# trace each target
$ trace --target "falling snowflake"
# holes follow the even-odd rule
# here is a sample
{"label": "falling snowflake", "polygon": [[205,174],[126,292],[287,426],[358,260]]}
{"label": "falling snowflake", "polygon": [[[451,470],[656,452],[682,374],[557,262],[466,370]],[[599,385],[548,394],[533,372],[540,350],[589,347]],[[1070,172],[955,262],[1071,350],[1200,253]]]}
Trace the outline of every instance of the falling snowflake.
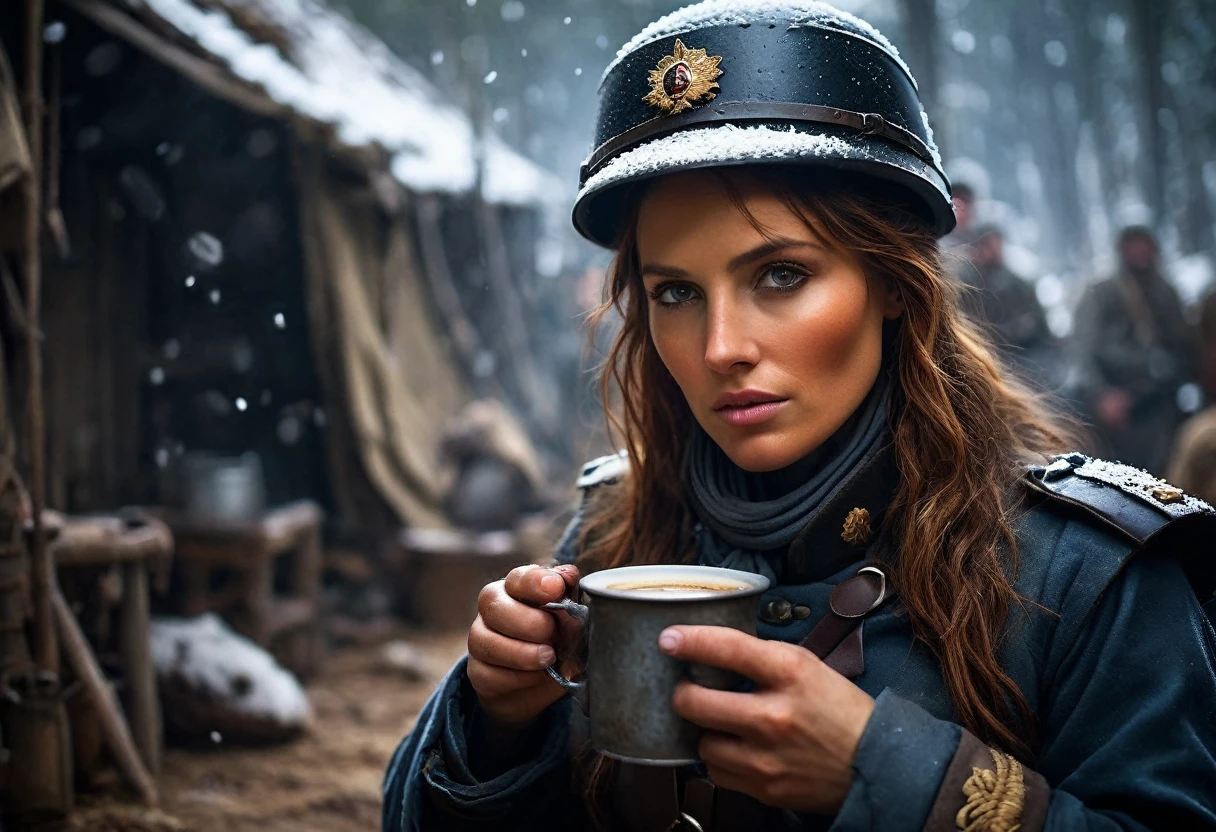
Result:
{"label": "falling snowflake", "polygon": [[497,71],[491,70],[483,79],[484,84],[492,84],[496,79],[498,75]]}
{"label": "falling snowflake", "polygon": [[220,240],[210,233],[203,231],[198,231],[190,237],[187,244],[189,251],[202,267],[212,268],[216,267],[223,261],[224,255],[223,245]]}
{"label": "falling snowflake", "polygon": [[967,55],[973,53],[976,47],[976,41],[975,36],[971,32],[964,30],[958,30],[951,35],[951,44],[954,49],[961,54]]}
{"label": "falling snowflake", "polygon": [[1064,44],[1058,40],[1052,40],[1044,43],[1044,56],[1048,63],[1057,68],[1062,67],[1067,63],[1067,50]]}
{"label": "falling snowflake", "polygon": [[522,19],[525,15],[526,10],[524,4],[518,0],[509,0],[502,5],[500,12],[502,19],[506,22],[516,22]]}

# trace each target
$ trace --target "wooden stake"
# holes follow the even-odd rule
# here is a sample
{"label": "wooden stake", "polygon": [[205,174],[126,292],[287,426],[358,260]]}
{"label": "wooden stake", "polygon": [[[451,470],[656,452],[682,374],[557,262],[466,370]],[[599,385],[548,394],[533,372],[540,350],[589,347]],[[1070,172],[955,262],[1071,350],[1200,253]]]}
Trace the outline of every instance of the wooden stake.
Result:
{"label": "wooden stake", "polygon": [[158,795],[156,785],[140,757],[116,697],[106,680],[76,620],[57,586],[52,583],[51,590],[55,618],[69,664],[78,677],[89,700],[100,716],[102,732],[122,774],[136,790],[144,803],[150,806],[158,805]]}
{"label": "wooden stake", "polygon": [[25,82],[24,106],[27,138],[31,160],[31,173],[25,184],[27,210],[23,258],[23,273],[27,321],[26,344],[29,382],[28,401],[29,484],[32,508],[33,533],[31,543],[31,593],[33,602],[34,658],[42,668],[57,674],[60,666],[50,596],[54,584],[53,567],[47,548],[42,513],[45,503],[45,463],[41,336],[40,330],[41,256],[40,250],[43,122],[44,117],[41,85],[42,59],[43,0],[27,0]]}

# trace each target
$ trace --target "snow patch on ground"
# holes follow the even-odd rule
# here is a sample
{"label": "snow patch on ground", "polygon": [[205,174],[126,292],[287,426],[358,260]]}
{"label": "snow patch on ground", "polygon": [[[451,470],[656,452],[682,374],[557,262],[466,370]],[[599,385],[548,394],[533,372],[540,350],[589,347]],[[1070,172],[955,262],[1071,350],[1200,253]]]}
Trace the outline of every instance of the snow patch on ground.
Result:
{"label": "snow patch on ground", "polygon": [[281,667],[265,650],[229,629],[215,614],[205,614],[193,619],[160,618],[152,620],[150,630],[152,657],[159,676],[178,675],[197,690],[214,696],[234,710],[251,717],[273,720],[285,726],[302,724],[310,719],[311,709],[304,691],[294,675]]}
{"label": "snow patch on ground", "polygon": [[[227,0],[284,32],[290,39],[290,55],[284,55],[274,45],[256,42],[222,8],[204,9],[189,0],[128,0],[129,5],[145,6],[228,67],[236,76],[262,87],[271,98],[298,113],[337,127],[338,139],[350,146],[378,144],[392,153],[391,171],[406,186],[419,192],[468,192],[476,182],[474,135],[469,120],[458,108],[443,100],[425,78],[399,58],[369,32],[315,0]],[[491,136],[486,139],[483,193],[490,202],[531,205],[560,198],[562,183]]]}

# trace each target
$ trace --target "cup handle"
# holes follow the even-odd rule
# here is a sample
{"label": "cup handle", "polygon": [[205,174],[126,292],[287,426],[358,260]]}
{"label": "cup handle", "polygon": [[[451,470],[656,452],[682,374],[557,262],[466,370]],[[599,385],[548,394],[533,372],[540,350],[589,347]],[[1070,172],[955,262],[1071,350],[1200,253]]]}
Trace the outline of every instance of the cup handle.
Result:
{"label": "cup handle", "polygon": [[[553,664],[545,668],[549,676],[569,695],[576,701],[585,715],[589,715],[589,697],[586,681],[574,682],[561,675]],[[589,607],[564,597],[561,601],[544,604],[542,608],[549,611],[564,611],[577,621],[585,626],[589,620]]]}

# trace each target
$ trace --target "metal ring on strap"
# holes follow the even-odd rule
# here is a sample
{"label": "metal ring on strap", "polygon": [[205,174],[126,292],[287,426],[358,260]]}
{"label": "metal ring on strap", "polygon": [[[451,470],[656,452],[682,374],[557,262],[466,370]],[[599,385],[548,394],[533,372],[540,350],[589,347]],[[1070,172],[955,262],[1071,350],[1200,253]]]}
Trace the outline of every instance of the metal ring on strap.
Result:
{"label": "metal ring on strap", "polygon": [[868,608],[862,612],[849,614],[843,613],[836,609],[829,598],[829,605],[833,613],[841,618],[852,619],[863,618],[881,605],[885,599],[887,592],[887,582],[885,574],[882,570],[874,566],[865,566],[858,570],[855,576],[848,580],[853,580],[867,572],[878,575],[880,583],[878,595]]}
{"label": "metal ring on strap", "polygon": [[697,820],[685,812],[681,812],[680,817],[673,821],[665,832],[676,832],[681,828],[681,824],[687,824],[689,828],[697,832],[704,832],[703,828]]}
{"label": "metal ring on strap", "polygon": [[930,166],[937,168],[927,144],[913,133],[888,121],[878,113],[864,113],[826,106],[785,102],[716,102],[677,115],[652,118],[605,141],[591,153],[580,169],[580,183],[584,183],[603,163],[625,150],[649,140],[661,137],[693,125],[722,122],[775,121],[805,122],[849,127],[867,135],[876,135],[905,147]]}

